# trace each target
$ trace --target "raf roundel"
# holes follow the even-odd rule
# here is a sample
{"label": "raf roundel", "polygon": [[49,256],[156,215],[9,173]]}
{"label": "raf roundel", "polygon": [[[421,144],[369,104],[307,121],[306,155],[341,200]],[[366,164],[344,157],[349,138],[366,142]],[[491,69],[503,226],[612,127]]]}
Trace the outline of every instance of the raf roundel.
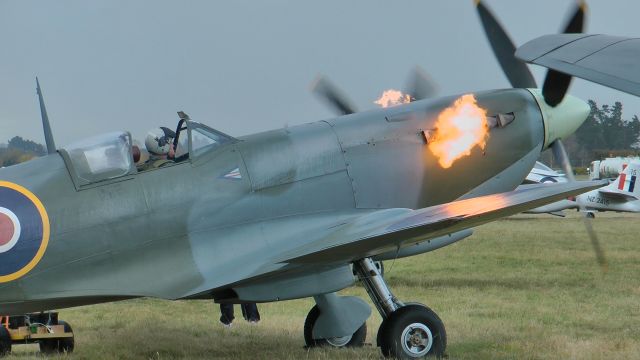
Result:
{"label": "raf roundel", "polygon": [[20,236],[21,230],[20,223],[16,215],[10,210],[4,207],[0,207],[0,254],[8,251],[15,246]]}
{"label": "raf roundel", "polygon": [[15,280],[23,276],[33,269],[43,256],[48,244],[50,232],[50,226],[48,216],[42,203],[33,193],[21,186],[10,182],[0,181],[0,283]]}

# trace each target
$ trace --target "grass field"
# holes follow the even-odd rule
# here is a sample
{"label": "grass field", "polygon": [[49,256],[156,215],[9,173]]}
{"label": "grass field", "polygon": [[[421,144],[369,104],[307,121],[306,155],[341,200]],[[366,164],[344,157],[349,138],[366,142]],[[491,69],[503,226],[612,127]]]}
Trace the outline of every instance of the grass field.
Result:
{"label": "grass field", "polygon": [[[640,359],[640,216],[628,214],[599,214],[593,223],[607,253],[609,268],[606,274],[601,273],[579,218],[575,213],[564,219],[545,215],[520,215],[479,227],[471,238],[428,254],[385,263],[387,279],[391,288],[400,299],[425,303],[437,312],[444,321],[448,336],[448,359]],[[59,316],[72,324],[76,335],[76,350],[69,359],[193,359],[216,358],[239,359],[380,359],[379,350],[373,345],[353,350],[304,349],[302,330],[304,319],[313,303],[310,299],[259,305],[263,320],[259,325],[251,325],[238,318],[231,329],[225,329],[218,323],[219,309],[209,301],[175,302],[141,299],[131,301],[62,310]],[[36,346],[15,346],[11,359],[39,358]],[[380,319],[375,310],[368,322],[368,344],[374,344]],[[369,300],[362,288],[357,286],[341,293],[359,295]]]}

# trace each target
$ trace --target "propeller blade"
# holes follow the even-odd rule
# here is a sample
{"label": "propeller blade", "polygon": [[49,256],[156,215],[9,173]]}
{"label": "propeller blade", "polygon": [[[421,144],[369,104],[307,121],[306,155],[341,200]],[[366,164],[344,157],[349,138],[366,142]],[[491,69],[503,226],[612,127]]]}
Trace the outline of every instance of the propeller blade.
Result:
{"label": "propeller blade", "polygon": [[557,106],[563,99],[570,85],[572,78],[572,76],[550,69],[548,71],[543,84],[542,92],[545,102],[549,105],[553,107]]}
{"label": "propeller blade", "polygon": [[487,37],[492,47],[493,51],[505,74],[514,88],[537,88],[536,83],[526,64],[515,57],[515,47],[512,41],[495,17],[489,10],[480,0],[476,0],[476,6]]}
{"label": "propeller blade", "polygon": [[582,33],[584,29],[585,16],[586,10],[586,3],[583,1],[579,1],[576,6],[572,16],[568,20],[564,28],[563,33]]}
{"label": "propeller blade", "polygon": [[356,107],[348,100],[347,96],[343,93],[326,78],[323,76],[318,76],[311,86],[311,91],[323,101],[335,110],[335,112],[340,115],[348,115],[357,112]]}
{"label": "propeller blade", "polygon": [[416,100],[420,100],[430,98],[436,95],[438,90],[438,87],[429,75],[420,67],[416,66],[410,74],[406,91],[406,93],[410,95],[412,101]]}
{"label": "propeller blade", "polygon": [[[542,90],[543,96],[547,104],[554,107],[560,103],[566,94],[571,82],[572,76],[553,70],[549,70],[546,75]],[[575,8],[572,15],[567,22],[562,33],[582,33],[584,29],[586,6],[585,1],[580,1]]]}
{"label": "propeller blade", "polygon": [[573,172],[568,156],[566,152],[563,144],[561,140],[557,140],[552,143],[551,147],[554,157],[559,164],[561,165],[566,177],[572,182],[576,181]]}
{"label": "propeller blade", "polygon": [[604,251],[601,246],[598,238],[593,228],[592,223],[590,218],[584,215],[583,220],[587,232],[591,241],[592,246],[596,256],[596,259],[601,268],[604,273],[606,273],[608,269],[608,265]]}
{"label": "propeller blade", "polygon": [[[602,271],[606,272],[608,267],[606,258],[597,236],[592,226],[591,219],[586,216],[585,208],[580,203],[580,211],[584,213],[583,222],[585,226],[585,229],[589,237],[596,256],[596,260],[601,267]],[[561,140],[557,140],[551,145],[554,157],[561,165],[566,176],[570,182],[576,181],[573,172],[567,153]]]}

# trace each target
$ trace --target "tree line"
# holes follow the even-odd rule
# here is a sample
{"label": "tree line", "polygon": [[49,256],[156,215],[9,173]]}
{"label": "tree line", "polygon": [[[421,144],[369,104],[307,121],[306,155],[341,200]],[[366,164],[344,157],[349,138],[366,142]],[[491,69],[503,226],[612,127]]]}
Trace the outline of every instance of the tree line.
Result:
{"label": "tree line", "polygon": [[3,148],[0,148],[0,167],[5,167],[27,161],[35,157],[42,156],[46,153],[45,149],[43,145],[30,140],[24,139],[19,136],[15,136],[8,141],[7,147]]}
{"label": "tree line", "polygon": [[[604,104],[600,106],[593,100],[588,100],[591,111],[584,124],[572,135],[563,141],[564,145],[574,167],[583,169],[589,166],[591,161],[608,157],[627,156],[638,156],[640,152],[640,120],[636,114],[629,119],[625,119],[622,114],[623,106],[621,102],[616,102],[612,105]],[[553,167],[558,167],[550,151],[545,151],[541,156],[541,161]]]}

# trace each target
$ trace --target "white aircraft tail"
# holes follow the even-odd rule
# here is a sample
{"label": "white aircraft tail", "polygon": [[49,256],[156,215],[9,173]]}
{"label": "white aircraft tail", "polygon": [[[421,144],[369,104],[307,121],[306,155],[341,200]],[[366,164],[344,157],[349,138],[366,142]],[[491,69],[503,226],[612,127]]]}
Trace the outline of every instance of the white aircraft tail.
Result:
{"label": "white aircraft tail", "polygon": [[628,164],[614,181],[607,186],[600,189],[601,192],[614,195],[621,195],[640,199],[640,184],[638,180],[640,173],[640,161],[633,161]]}

